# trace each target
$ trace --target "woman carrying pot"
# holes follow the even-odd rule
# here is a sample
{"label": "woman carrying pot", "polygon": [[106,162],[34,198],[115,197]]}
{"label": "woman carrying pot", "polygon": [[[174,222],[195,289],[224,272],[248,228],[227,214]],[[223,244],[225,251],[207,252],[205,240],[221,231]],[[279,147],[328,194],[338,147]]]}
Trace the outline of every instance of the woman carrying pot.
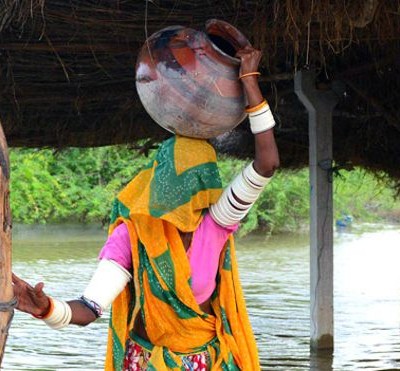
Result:
{"label": "woman carrying pot", "polygon": [[247,45],[236,53],[241,62],[239,75],[248,103],[246,110],[255,139],[255,158],[222,192],[214,148],[205,140],[174,136],[162,143],[153,161],[133,179],[119,195],[113,205],[110,235],[100,254],[100,262],[87,288],[79,299],[67,302],[45,295],[42,282],[32,287],[14,274],[13,280],[15,294],[18,299],[18,309],[42,320],[53,329],[60,329],[72,324],[84,326],[94,321],[111,305],[111,313],[105,370],[259,370],[259,363],[256,345],[248,317],[238,275],[234,245],[233,233],[279,165],[279,159],[273,131],[274,121],[268,105],[261,93],[257,79],[261,52]]}

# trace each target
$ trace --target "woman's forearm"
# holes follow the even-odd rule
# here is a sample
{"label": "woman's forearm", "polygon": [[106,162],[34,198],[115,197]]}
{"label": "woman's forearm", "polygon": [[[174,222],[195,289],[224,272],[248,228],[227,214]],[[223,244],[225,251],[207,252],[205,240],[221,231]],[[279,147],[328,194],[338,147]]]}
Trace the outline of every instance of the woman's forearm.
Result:
{"label": "woman's forearm", "polygon": [[261,175],[265,177],[271,177],[279,166],[279,155],[274,136],[274,128],[260,133],[255,134],[255,152],[254,167],[257,172]]}
{"label": "woman's forearm", "polygon": [[73,300],[67,302],[69,306],[70,306],[72,311],[72,315],[70,323],[73,324],[81,326],[85,326],[95,321],[97,318],[93,311],[83,304],[82,301],[78,300]]}
{"label": "woman's forearm", "polygon": [[13,274],[14,293],[18,299],[18,309],[44,321],[50,327],[56,329],[60,329],[71,324],[86,326],[102,315],[103,311],[109,307],[113,301],[121,292],[132,277],[130,273],[116,262],[106,259],[102,259],[99,263],[97,268],[84,292],[83,296],[77,300],[65,301],[57,299],[47,295],[43,291],[44,283],[39,283],[33,287],[23,280]]}
{"label": "woman's forearm", "polygon": [[[275,170],[279,167],[279,155],[274,136],[274,132],[272,128],[271,129],[255,134],[255,151],[254,168],[261,176],[269,177],[273,175]],[[242,78],[242,83],[247,99],[249,107],[254,107],[261,103],[264,99],[258,84],[257,76],[249,76]]]}

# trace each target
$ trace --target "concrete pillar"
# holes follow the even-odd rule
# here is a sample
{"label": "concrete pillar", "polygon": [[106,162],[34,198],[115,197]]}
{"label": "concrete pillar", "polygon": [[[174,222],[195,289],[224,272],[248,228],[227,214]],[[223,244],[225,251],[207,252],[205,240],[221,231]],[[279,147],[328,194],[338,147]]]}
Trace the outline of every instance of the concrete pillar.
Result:
{"label": "concrete pillar", "polygon": [[311,323],[310,346],[312,350],[329,349],[333,350],[334,345],[333,328],[333,229],[332,165],[332,112],[339,99],[337,94],[330,90],[317,90],[315,83],[315,73],[311,71],[301,71],[295,74],[295,92],[308,111],[309,117],[309,155],[310,177],[310,311]]}

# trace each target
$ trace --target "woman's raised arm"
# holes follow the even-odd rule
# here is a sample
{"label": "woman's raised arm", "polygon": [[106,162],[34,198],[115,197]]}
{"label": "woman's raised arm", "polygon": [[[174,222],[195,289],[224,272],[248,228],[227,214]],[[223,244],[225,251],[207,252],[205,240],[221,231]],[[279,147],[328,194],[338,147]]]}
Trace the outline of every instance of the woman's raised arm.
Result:
{"label": "woman's raised arm", "polygon": [[257,79],[259,74],[258,68],[262,53],[249,45],[237,52],[237,57],[241,59],[241,64],[239,78],[242,82],[248,103],[246,110],[249,114],[250,127],[252,132],[255,136],[255,160],[245,168],[243,170],[224,191],[217,203],[210,206],[210,214],[217,223],[223,226],[227,226],[234,225],[244,218],[276,170],[279,166],[279,159],[278,150],[275,141],[273,129],[275,122],[268,104],[262,95]]}
{"label": "woman's raised arm", "polygon": [[[276,169],[279,167],[279,156],[277,147],[275,141],[273,127],[274,123],[272,115],[268,105],[261,93],[258,82],[258,69],[261,58],[261,52],[253,47],[248,46],[239,51],[237,55],[241,60],[241,64],[239,77],[242,82],[248,103],[247,111],[249,111],[251,128],[255,136],[255,151],[254,168],[259,174],[265,177],[271,177]],[[255,128],[253,128],[252,121],[255,121]],[[261,107],[257,110],[257,106]]]}

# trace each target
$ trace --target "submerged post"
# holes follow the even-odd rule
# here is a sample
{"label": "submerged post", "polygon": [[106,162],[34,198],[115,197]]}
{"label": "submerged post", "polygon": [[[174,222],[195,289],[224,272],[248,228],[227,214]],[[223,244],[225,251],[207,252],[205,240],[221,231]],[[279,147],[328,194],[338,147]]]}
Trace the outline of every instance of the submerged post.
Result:
{"label": "submerged post", "polygon": [[308,111],[309,117],[309,156],[310,178],[310,308],[311,324],[310,345],[312,350],[333,349],[334,345],[333,330],[333,228],[332,164],[332,111],[338,101],[338,96],[331,90],[317,90],[315,83],[315,73],[311,71],[302,71],[297,73],[294,80],[295,84],[295,92]]}
{"label": "submerged post", "polygon": [[9,204],[9,160],[7,144],[1,124],[0,125],[0,212],[0,368],[2,363],[9,327],[10,327],[16,303],[13,292],[12,284],[11,261],[11,214]]}

